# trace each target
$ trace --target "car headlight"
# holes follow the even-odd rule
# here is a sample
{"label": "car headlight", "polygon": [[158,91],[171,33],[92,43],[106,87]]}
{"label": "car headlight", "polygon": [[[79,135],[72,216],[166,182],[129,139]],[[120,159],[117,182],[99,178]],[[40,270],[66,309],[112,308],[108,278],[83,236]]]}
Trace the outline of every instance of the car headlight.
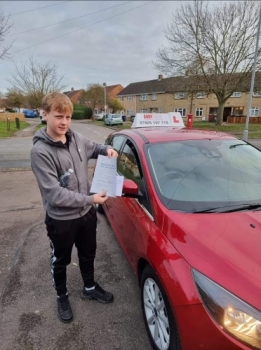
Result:
{"label": "car headlight", "polygon": [[194,269],[192,269],[194,280],[200,294],[203,302],[210,314],[222,328],[222,329],[241,341],[256,349],[261,349],[261,312],[255,309],[208,278]]}

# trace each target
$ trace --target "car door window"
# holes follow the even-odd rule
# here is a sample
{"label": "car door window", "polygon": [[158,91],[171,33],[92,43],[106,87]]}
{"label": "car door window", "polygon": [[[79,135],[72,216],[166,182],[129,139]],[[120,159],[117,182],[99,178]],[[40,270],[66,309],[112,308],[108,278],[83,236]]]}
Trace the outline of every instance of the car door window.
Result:
{"label": "car door window", "polygon": [[139,187],[140,197],[139,195],[138,201],[141,206],[146,209],[145,211],[149,212],[153,221],[153,215],[150,201],[146,184],[143,175],[138,153],[135,147],[131,141],[127,140],[119,157],[118,168],[118,173],[123,176],[127,179],[133,180]]}
{"label": "car door window", "polygon": [[111,137],[109,137],[105,142],[105,144],[112,146],[114,150],[117,150],[115,151],[119,152],[122,145],[126,138],[124,136],[120,135],[117,136]]}
{"label": "car door window", "polygon": [[118,167],[119,172],[126,178],[132,180],[139,186],[142,178],[141,173],[139,166],[139,162],[135,151],[135,148],[130,141],[127,141],[120,155]]}

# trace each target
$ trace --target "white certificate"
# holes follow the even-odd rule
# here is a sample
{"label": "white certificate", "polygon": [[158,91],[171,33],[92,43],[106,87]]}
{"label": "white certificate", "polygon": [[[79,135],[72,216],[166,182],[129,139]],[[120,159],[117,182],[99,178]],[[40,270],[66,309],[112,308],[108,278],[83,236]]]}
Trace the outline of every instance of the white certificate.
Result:
{"label": "white certificate", "polygon": [[91,187],[90,192],[94,193],[98,193],[106,191],[106,196],[112,197],[121,196],[122,192],[123,182],[123,176],[117,176],[117,158],[113,157],[110,158],[106,156],[99,155],[97,161]]}

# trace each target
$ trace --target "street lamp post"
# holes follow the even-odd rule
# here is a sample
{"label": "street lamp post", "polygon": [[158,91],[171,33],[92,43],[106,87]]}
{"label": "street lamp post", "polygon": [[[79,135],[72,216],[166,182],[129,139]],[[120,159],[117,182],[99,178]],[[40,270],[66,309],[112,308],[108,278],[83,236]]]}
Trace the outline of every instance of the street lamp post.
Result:
{"label": "street lamp post", "polygon": [[259,19],[257,31],[257,35],[255,52],[253,68],[252,73],[251,83],[249,97],[248,101],[247,114],[245,126],[245,129],[243,133],[243,140],[246,141],[247,141],[248,135],[248,130],[249,120],[252,102],[252,98],[254,86],[255,76],[256,64],[258,51],[259,43],[260,30],[261,16],[261,8],[260,6]]}
{"label": "street lamp post", "polygon": [[103,83],[104,89],[104,106],[105,116],[106,114],[106,83]]}

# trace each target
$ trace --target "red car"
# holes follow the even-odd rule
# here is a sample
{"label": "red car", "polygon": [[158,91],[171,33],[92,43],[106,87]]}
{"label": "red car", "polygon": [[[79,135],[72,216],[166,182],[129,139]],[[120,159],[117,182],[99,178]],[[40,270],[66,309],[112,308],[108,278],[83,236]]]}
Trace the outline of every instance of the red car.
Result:
{"label": "red car", "polygon": [[[153,349],[168,350],[216,350],[261,349],[261,152],[249,144],[225,133],[172,127],[156,127],[124,130],[111,134],[106,141],[119,152],[117,167],[119,175],[124,175],[123,193],[121,197],[109,198],[100,210],[104,210],[122,248],[140,284],[142,309],[149,338]],[[137,126],[138,120],[137,115],[135,121]]]}

